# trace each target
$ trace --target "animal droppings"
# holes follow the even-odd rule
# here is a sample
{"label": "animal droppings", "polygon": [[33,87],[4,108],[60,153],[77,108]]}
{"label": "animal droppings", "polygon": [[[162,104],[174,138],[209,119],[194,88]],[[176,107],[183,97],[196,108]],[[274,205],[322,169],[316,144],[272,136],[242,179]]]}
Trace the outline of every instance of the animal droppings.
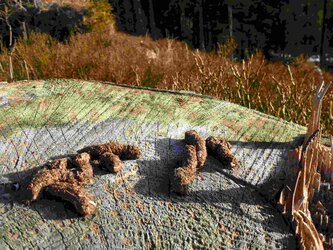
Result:
{"label": "animal droppings", "polygon": [[173,191],[180,194],[184,194],[188,193],[189,186],[195,179],[197,175],[199,169],[202,169],[206,160],[207,154],[206,146],[205,141],[195,130],[191,130],[186,132],[185,133],[185,138],[184,140],[186,144],[184,156],[180,165],[180,166],[174,169],[174,173],[172,187]]}
{"label": "animal droppings", "polygon": [[96,212],[97,204],[95,203],[93,195],[89,193],[81,186],[75,183],[71,183],[59,182],[61,183],[52,184],[47,187],[46,191],[52,196],[61,198],[61,199],[69,202],[74,205],[75,208],[78,213],[86,217],[90,216]]}
{"label": "animal droppings", "polygon": [[89,146],[82,149],[77,152],[82,153],[88,153],[93,161],[101,167],[113,173],[117,173],[123,169],[123,160],[130,160],[139,159],[141,156],[141,152],[139,148],[135,146],[130,145],[122,144],[112,141],[104,144],[102,144]]}
{"label": "animal droppings", "polygon": [[204,164],[207,157],[207,153],[205,141],[196,131],[192,130],[185,132],[185,140],[186,144],[192,145],[196,147],[196,153],[198,161],[198,167],[201,168],[202,168]]}
{"label": "animal droppings", "polygon": [[75,164],[76,170],[76,177],[77,181],[84,184],[89,183],[92,181],[93,175],[93,171],[92,167],[90,163],[90,155],[87,153],[81,153],[76,155],[73,161],[74,166]]}
{"label": "animal droppings", "polygon": [[198,173],[198,171],[202,169],[205,163],[207,156],[207,152],[218,159],[223,164],[231,168],[235,168],[240,166],[240,164],[236,157],[232,154],[231,150],[231,146],[229,142],[222,138],[213,137],[209,137],[205,140],[194,130],[190,130],[185,132],[185,137],[184,142],[186,143],[184,156],[181,163],[178,167],[174,169],[172,180],[172,191],[180,194],[184,194],[188,193],[189,186],[195,179]]}
{"label": "animal droppings", "polygon": [[84,185],[92,182],[93,176],[93,166],[99,166],[104,168],[113,173],[117,173],[123,169],[123,160],[137,159],[141,157],[141,153],[138,147],[130,145],[125,145],[114,142],[110,142],[99,145],[95,145],[79,150],[77,154],[72,158],[64,158],[48,162],[47,167],[38,171],[36,175],[28,185],[27,190],[29,194],[28,203],[38,200],[44,191],[53,196],[58,197],[73,204],[77,211],[77,212],[86,217],[90,216],[96,212],[96,204],[93,195],[89,193],[84,189]]}
{"label": "animal droppings", "polygon": [[236,168],[240,167],[240,164],[236,157],[233,154],[231,150],[231,146],[229,142],[226,140],[222,138],[214,137],[211,136],[206,139],[206,146],[209,154],[216,158],[217,159],[224,165],[228,166],[230,168]]}
{"label": "animal droppings", "polygon": [[118,155],[121,160],[130,160],[139,159],[141,156],[141,152],[139,148],[135,146],[130,145],[122,144],[112,141],[109,142],[104,144],[94,145],[87,147],[84,148],[78,151],[80,153],[85,152],[89,153],[92,159],[97,159],[105,153],[110,152],[116,155]]}
{"label": "animal droppings", "polygon": [[100,157],[100,161],[101,165],[109,171],[113,173],[116,173],[122,170],[124,165],[122,161],[119,157],[119,156],[114,154],[111,152],[104,152]]}
{"label": "animal droppings", "polygon": [[40,198],[41,193],[42,193],[47,186],[60,182],[74,182],[74,176],[73,172],[68,170],[67,167],[67,159],[62,159],[56,160],[53,162],[49,162],[50,165],[49,168],[45,168],[37,172],[36,176],[33,179],[28,186],[27,189],[29,193],[30,197],[30,201],[34,201]]}
{"label": "animal droppings", "polygon": [[186,145],[185,148],[186,148],[184,157],[180,167],[176,168],[174,171],[174,178],[173,189],[176,193],[185,194],[188,192],[188,186],[193,182],[196,177],[197,173],[197,169],[198,163],[196,152],[197,154],[197,152],[195,147],[191,145]]}

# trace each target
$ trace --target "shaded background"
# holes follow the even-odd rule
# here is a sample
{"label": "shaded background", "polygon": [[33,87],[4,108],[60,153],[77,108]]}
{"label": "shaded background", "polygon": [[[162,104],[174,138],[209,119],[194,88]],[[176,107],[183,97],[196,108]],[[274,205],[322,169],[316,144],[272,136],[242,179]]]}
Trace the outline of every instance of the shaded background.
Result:
{"label": "shaded background", "polygon": [[110,0],[116,17],[118,29],[137,35],[149,34],[156,39],[165,37],[174,38],[185,41],[193,47],[209,51],[215,49],[217,44],[225,42],[230,36],[234,37],[238,45],[235,56],[237,58],[243,58],[259,49],[270,59],[287,59],[303,53],[316,59],[321,53],[326,59],[322,66],[328,66],[333,64],[333,12],[333,0],[273,1],[260,1],[256,0],[250,1],[236,1],[228,0],[224,1],[212,0],[171,0],[167,1],[149,0]]}
{"label": "shaded background", "polygon": [[[238,46],[234,54],[234,58],[242,59],[260,49],[267,58],[273,60],[277,59],[286,61],[303,53],[311,58],[315,62],[319,62],[319,56],[326,59],[321,61],[321,66],[333,70],[333,0],[271,1],[238,1],[228,0],[224,1],[212,0],[170,0],[166,1],[150,0],[108,0],[113,8],[117,29],[135,35],[141,35],[150,34],[154,39],[167,38],[174,38],[185,42],[192,47],[207,51],[215,50],[218,44],[226,42],[230,36],[234,38]],[[85,10],[79,10],[68,7],[61,7],[56,4],[48,4],[41,0],[13,1],[8,1],[16,6],[9,18],[12,25],[14,38],[18,37],[23,34],[24,30],[28,32],[35,31],[48,33],[64,42],[74,30],[82,32],[86,30],[82,23]],[[2,36],[2,41],[9,46],[9,30],[3,18],[0,22],[0,32]],[[1,10],[6,1],[2,1]]]}

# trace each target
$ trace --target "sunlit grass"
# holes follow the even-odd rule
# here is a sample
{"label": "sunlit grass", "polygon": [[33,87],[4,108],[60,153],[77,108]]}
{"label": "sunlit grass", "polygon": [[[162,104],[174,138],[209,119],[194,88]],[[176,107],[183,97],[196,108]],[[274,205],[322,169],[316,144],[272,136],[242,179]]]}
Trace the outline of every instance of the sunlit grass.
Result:
{"label": "sunlit grass", "polygon": [[[189,49],[185,43],[169,39],[154,41],[148,37],[135,37],[109,29],[110,30],[98,30],[89,33],[73,35],[68,43],[61,43],[44,34],[31,34],[28,40],[21,40],[16,43],[13,59],[15,80],[28,79],[69,78],[108,81],[124,84],[174,90],[188,90],[226,100],[269,114],[294,122],[305,125],[309,119],[312,97],[320,78],[315,66],[299,56],[291,65],[270,62],[260,53],[254,54],[244,61],[236,62],[231,60],[231,53],[235,47],[233,42],[220,46],[218,52],[206,53]],[[326,133],[333,133],[329,112],[329,102],[333,98],[330,90],[323,103],[323,128]],[[8,57],[5,50],[0,56],[0,80],[8,80]],[[324,79],[328,82],[333,80],[333,75],[323,72]]]}
{"label": "sunlit grass", "polygon": [[83,8],[85,8],[89,2],[89,0],[42,0],[43,3],[50,4],[56,4],[60,6],[69,6],[75,9],[80,10]]}

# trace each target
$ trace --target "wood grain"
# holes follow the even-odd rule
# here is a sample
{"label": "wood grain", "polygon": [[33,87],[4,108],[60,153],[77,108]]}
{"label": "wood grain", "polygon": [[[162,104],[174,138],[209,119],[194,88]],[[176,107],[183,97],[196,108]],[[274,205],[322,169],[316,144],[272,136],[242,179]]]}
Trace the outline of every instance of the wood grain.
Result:
{"label": "wood grain", "polygon": [[[287,248],[296,246],[293,232],[276,208],[272,199],[285,182],[291,181],[293,171],[288,161],[288,152],[302,143],[305,128],[231,103],[189,93],[131,88],[108,83],[90,82],[71,80],[49,80],[13,83],[0,86],[0,96],[6,96],[8,103],[0,107],[0,248],[81,248],[99,247],[104,248],[170,248],[174,249],[195,248],[219,248],[228,246],[234,248],[254,247],[263,248]],[[28,206],[21,204],[22,188],[18,191],[10,190],[11,184],[16,182],[23,183],[44,163],[50,158],[71,154],[88,145],[107,142],[113,140],[138,146],[144,155],[139,161],[126,161],[122,172],[116,175],[96,170],[93,184],[87,188],[95,195],[98,206],[98,215],[86,221],[79,217],[60,201],[43,199]],[[224,136],[230,141],[233,151],[241,163],[241,167],[235,171],[227,169],[212,157],[208,157],[203,171],[190,187],[190,194],[183,197],[170,193],[169,174],[184,151],[184,132],[194,128],[205,138],[209,136]]]}

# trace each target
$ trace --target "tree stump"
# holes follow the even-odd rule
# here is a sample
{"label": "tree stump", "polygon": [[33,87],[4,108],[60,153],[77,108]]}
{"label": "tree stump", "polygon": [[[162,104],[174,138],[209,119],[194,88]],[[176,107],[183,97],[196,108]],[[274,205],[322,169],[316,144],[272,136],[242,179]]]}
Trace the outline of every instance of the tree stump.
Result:
{"label": "tree stump", "polygon": [[[231,103],[189,93],[153,90],[128,87],[107,83],[72,80],[48,80],[44,81],[28,81],[0,85],[0,248],[80,248],[100,247],[105,248],[160,248],[164,249],[213,248],[229,247],[234,248],[286,248],[295,247],[296,242],[293,230],[276,207],[274,197],[285,183],[291,180],[293,173],[288,157],[288,152],[302,143],[305,128]],[[97,215],[87,219],[79,217],[66,203],[46,197],[29,205],[21,203],[25,183],[47,160],[72,154],[86,146],[106,142],[110,140],[135,145],[141,149],[143,157],[139,160],[126,161],[122,172],[114,174],[101,170],[94,171],[94,183],[86,187],[95,197],[98,208]],[[203,137],[222,136],[228,139],[232,146],[232,150],[242,165],[236,170],[228,169],[209,155],[200,175],[190,187],[189,194],[183,197],[170,192],[170,172],[181,158],[184,150],[184,132],[191,129],[198,131]],[[15,183],[21,184],[17,190]]]}

